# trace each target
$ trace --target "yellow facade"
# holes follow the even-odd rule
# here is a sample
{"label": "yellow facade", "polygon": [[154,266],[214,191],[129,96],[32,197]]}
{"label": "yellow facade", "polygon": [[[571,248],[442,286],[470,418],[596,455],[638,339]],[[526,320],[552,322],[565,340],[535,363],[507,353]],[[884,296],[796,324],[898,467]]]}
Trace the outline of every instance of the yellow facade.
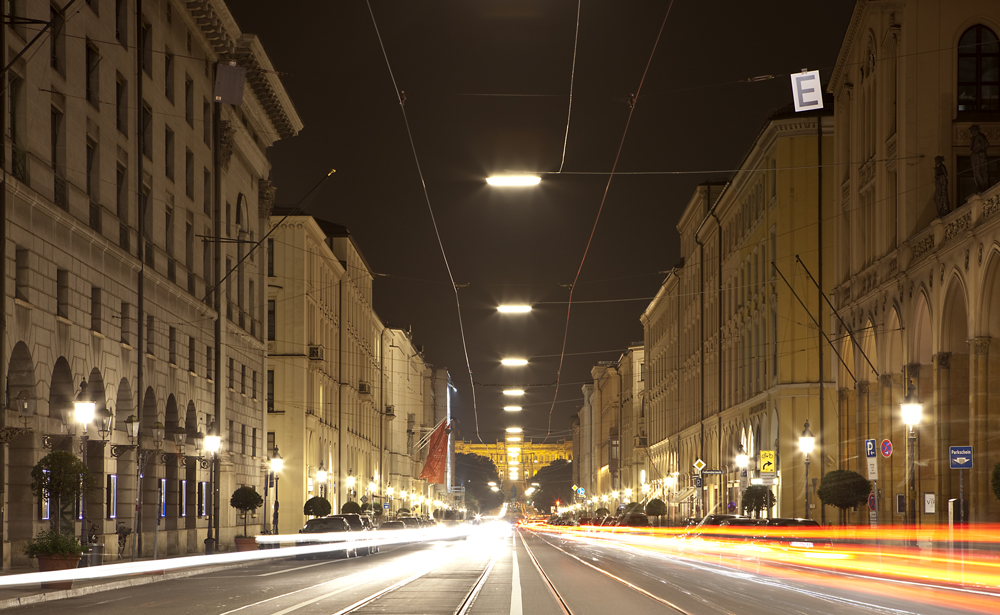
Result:
{"label": "yellow facade", "polygon": [[[554,461],[561,459],[573,461],[573,440],[565,440],[554,443],[536,443],[515,435],[508,435],[509,441],[500,440],[495,443],[484,444],[462,441],[455,441],[455,454],[474,454],[488,458],[495,464],[504,485],[517,485],[522,492],[537,472]],[[517,442],[512,438],[520,438]]]}

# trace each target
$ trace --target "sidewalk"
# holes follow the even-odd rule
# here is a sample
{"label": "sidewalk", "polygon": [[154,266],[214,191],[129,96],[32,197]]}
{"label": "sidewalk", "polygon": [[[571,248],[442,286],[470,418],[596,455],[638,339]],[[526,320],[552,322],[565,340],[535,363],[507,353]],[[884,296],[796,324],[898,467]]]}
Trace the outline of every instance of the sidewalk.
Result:
{"label": "sidewalk", "polygon": [[[28,585],[7,587],[0,587],[0,610],[13,607],[46,602],[110,590],[136,586],[167,580],[249,566],[258,563],[263,560],[252,560],[244,562],[221,563],[216,565],[208,565],[167,572],[135,573],[128,575],[95,579],[74,579],[72,588],[67,590],[41,589],[39,582]],[[27,567],[17,567],[0,574],[2,579],[19,574],[38,572],[37,568]],[[138,558],[136,562],[151,562],[152,558]],[[160,558],[165,560],[174,558]]]}

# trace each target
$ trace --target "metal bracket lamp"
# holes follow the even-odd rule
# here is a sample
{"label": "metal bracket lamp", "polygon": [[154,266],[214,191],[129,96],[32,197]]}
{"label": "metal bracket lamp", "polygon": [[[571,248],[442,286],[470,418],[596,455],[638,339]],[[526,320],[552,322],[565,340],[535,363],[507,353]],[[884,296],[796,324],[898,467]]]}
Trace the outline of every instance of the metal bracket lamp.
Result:
{"label": "metal bracket lamp", "polygon": [[18,416],[23,425],[23,428],[11,427],[6,427],[0,428],[0,442],[8,443],[18,436],[24,433],[30,433],[32,430],[28,428],[28,424],[35,414],[34,399],[30,398],[27,390],[22,390],[12,399],[8,405],[8,410],[11,403],[18,409]]}

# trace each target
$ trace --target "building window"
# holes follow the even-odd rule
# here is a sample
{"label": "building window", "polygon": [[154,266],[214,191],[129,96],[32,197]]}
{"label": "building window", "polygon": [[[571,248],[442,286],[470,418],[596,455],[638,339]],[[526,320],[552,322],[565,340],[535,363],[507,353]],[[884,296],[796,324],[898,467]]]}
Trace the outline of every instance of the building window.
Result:
{"label": "building window", "polygon": [[267,432],[266,439],[266,444],[267,448],[266,452],[269,456],[274,450],[276,446],[276,436],[275,432]]}
{"label": "building window", "polygon": [[128,118],[128,82],[120,73],[116,75],[116,126],[119,132],[127,137]]}
{"label": "building window", "polygon": [[241,395],[246,395],[246,366],[241,364],[241,384],[240,391]]}
{"label": "building window", "polygon": [[1000,41],[993,31],[982,25],[975,25],[967,30],[960,39],[958,51],[958,112],[1000,112]]}
{"label": "building window", "polygon": [[274,393],[275,381],[275,374],[274,370],[268,370],[267,377],[266,403],[268,412],[275,412],[275,397]]}
{"label": "building window", "polygon": [[246,424],[240,426],[240,451],[242,455],[246,455],[246,445],[247,441],[246,434]]}
{"label": "building window", "polygon": [[212,201],[212,179],[211,172],[206,168],[204,168],[203,175],[203,189],[204,203],[203,210],[206,215],[211,216],[212,214],[212,209],[211,205]]}
{"label": "building window", "polygon": [[96,107],[99,105],[99,66],[101,58],[97,48],[88,40],[86,46],[86,67],[87,71],[86,78],[86,88],[85,92],[87,101]]}
{"label": "building window", "polygon": [[56,316],[63,318],[69,318],[69,270],[57,269],[57,309]]}
{"label": "building window", "polygon": [[178,483],[178,517],[187,517],[187,479],[180,479]]}
{"label": "building window", "polygon": [[141,47],[141,62],[142,70],[150,77],[152,77],[152,33],[151,25],[144,20],[141,25],[139,46]]}
{"label": "building window", "polygon": [[188,358],[188,369],[192,374],[196,373],[195,366],[196,368],[196,349],[195,338],[193,337],[189,337]]}
{"label": "building window", "polygon": [[194,200],[194,158],[193,153],[187,149],[185,151],[185,187],[188,198]]}
{"label": "building window", "polygon": [[165,96],[170,103],[174,103],[175,78],[174,69],[174,56],[170,50],[166,49],[164,53],[165,63]]}
{"label": "building window", "polygon": [[155,319],[152,314],[147,315],[146,332],[146,348],[145,350],[146,354],[151,356],[155,355],[154,332],[155,334]]}
{"label": "building window", "polygon": [[193,127],[194,121],[194,86],[193,81],[189,76],[185,76],[185,118],[189,126]]}
{"label": "building window", "polygon": [[16,248],[15,299],[30,303],[29,288],[29,282],[31,278],[30,260],[30,250],[22,248]]}
{"label": "building window", "polygon": [[129,339],[130,333],[130,303],[121,303],[121,313],[120,317],[121,323],[121,343],[128,345],[130,343]]}
{"label": "building window", "polygon": [[276,312],[276,304],[275,300],[268,300],[268,312],[267,316],[268,336],[269,341],[275,341]]}
{"label": "building window", "polygon": [[256,457],[258,448],[258,430],[255,426],[252,430],[251,452],[251,456]]}
{"label": "building window", "polygon": [[165,174],[168,179],[172,181],[174,180],[174,168],[175,164],[174,147],[174,133],[169,126],[165,126]]}
{"label": "building window", "polygon": [[61,11],[55,7],[50,7],[51,32],[50,41],[50,66],[60,74],[64,75],[66,66],[65,57],[65,21]]}
{"label": "building window", "polygon": [[206,379],[213,380],[213,350],[211,346],[206,346]]}
{"label": "building window", "polygon": [[267,274],[270,278],[274,276],[274,239],[267,239]]}
{"label": "building window", "polygon": [[171,326],[168,333],[168,351],[169,363],[176,364],[176,345],[177,337],[176,328]]}
{"label": "building window", "polygon": [[152,162],[153,156],[152,121],[152,113],[150,105],[144,101],[142,107],[142,123],[141,127],[142,149],[143,155]]}
{"label": "building window", "polygon": [[91,201],[95,201],[99,198],[97,192],[99,180],[98,147],[94,140],[87,138],[86,143],[86,192]]}
{"label": "building window", "polygon": [[227,369],[228,375],[228,387],[230,390],[234,390],[234,360],[231,356],[228,360],[228,365]]}
{"label": "building window", "polygon": [[257,398],[256,390],[257,382],[257,374],[256,370],[252,370],[252,378],[251,385],[252,383],[251,392],[251,398],[256,400]]}
{"label": "building window", "polygon": [[106,515],[107,519],[117,519],[117,474],[110,474],[107,476],[106,495]]}
{"label": "building window", "polygon": [[158,516],[162,518],[166,517],[166,490],[167,478],[162,478],[158,480]]}
{"label": "building window", "polygon": [[233,420],[228,420],[228,450],[234,452],[236,451],[236,437]]}
{"label": "building window", "polygon": [[208,487],[208,483],[204,481],[199,481],[197,487],[198,487],[197,494],[197,508],[199,517],[205,517],[208,515],[209,505],[209,499],[210,495]]}
{"label": "building window", "polygon": [[[165,250],[167,255],[172,257],[174,254],[174,210],[173,205],[167,204],[164,209],[165,235]],[[172,195],[168,200],[168,202],[172,202]]]}
{"label": "building window", "polygon": [[50,114],[50,163],[52,168],[57,176],[62,176],[62,163],[64,151],[64,116],[60,109],[52,106]]}
{"label": "building window", "polygon": [[102,330],[102,321],[101,317],[102,307],[102,292],[100,288],[96,287],[92,287],[91,304],[91,327],[92,331],[100,333]]}
{"label": "building window", "polygon": [[117,40],[122,44],[127,46],[128,4],[127,0],[115,0],[115,35]]}
{"label": "building window", "polygon": [[205,144],[211,146],[211,107],[209,103],[206,99],[203,99],[203,139]]}

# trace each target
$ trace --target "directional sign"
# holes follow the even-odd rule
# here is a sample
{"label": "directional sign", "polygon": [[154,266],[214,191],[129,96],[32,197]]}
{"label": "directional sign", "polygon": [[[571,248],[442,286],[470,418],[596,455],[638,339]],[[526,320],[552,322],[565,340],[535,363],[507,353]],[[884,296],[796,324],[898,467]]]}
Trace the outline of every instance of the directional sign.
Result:
{"label": "directional sign", "polygon": [[704,461],[699,458],[694,462],[693,467],[695,468],[696,472],[701,472],[707,465]]}
{"label": "directional sign", "polygon": [[891,441],[885,438],[881,443],[880,449],[882,456],[888,458],[891,456],[893,449]]}
{"label": "directional sign", "polygon": [[710,470],[706,469],[701,472],[704,475],[722,475],[724,471],[716,469]]}
{"label": "directional sign", "polygon": [[973,446],[952,446],[949,448],[950,454],[950,469],[973,469]]}
{"label": "directional sign", "polygon": [[774,477],[776,473],[776,455],[774,450],[761,450],[759,453],[760,471],[761,477]]}
{"label": "directional sign", "polygon": [[878,452],[876,446],[876,440],[872,439],[866,439],[865,444],[868,472],[868,480],[878,480],[877,456]]}

